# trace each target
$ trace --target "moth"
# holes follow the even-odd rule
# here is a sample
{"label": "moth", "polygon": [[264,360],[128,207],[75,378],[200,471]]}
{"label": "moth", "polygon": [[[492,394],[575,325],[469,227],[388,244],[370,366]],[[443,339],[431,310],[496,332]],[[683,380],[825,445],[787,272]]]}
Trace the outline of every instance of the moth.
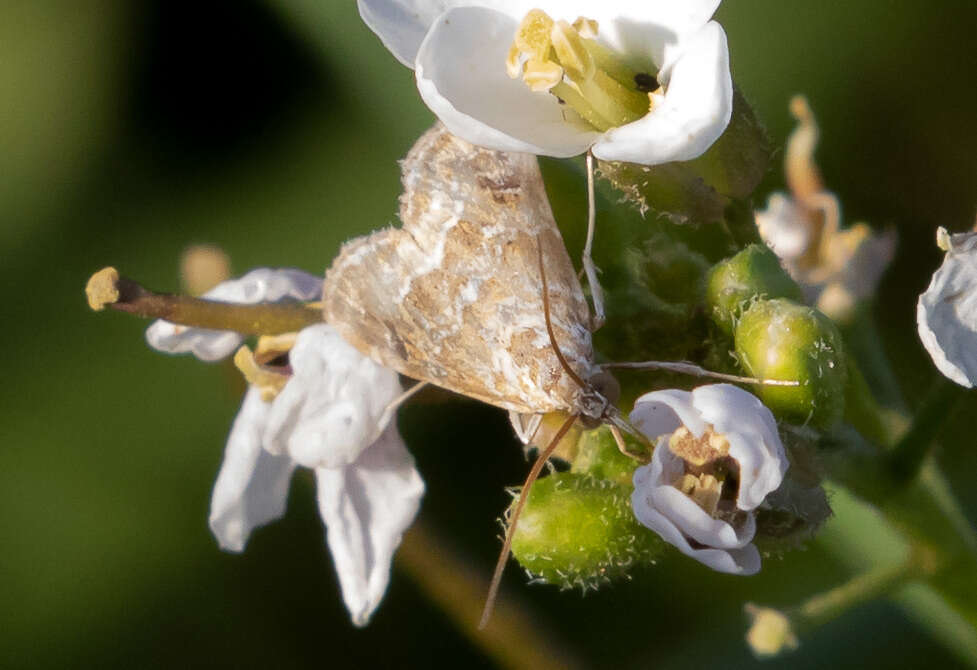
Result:
{"label": "moth", "polygon": [[[602,392],[609,376],[593,364],[589,308],[550,207],[535,156],[487,150],[457,138],[438,124],[419,139],[402,163],[401,228],[389,228],[346,243],[326,274],[323,293],[324,318],[362,353],[408,377],[425,381],[522,415],[533,416],[559,411],[600,422],[612,407]],[[560,346],[554,348],[549,330]]]}

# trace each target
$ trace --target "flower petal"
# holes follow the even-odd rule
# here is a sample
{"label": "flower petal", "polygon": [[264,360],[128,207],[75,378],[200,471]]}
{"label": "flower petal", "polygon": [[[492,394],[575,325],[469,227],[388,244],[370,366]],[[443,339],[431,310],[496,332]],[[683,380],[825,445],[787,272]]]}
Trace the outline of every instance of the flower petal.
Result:
{"label": "flower petal", "polygon": [[[634,478],[635,487],[631,500],[635,516],[640,522],[685,554],[717,571],[734,574],[751,575],[759,571],[761,563],[759,553],[753,545],[747,543],[752,539],[755,525],[743,529],[740,534],[747,539],[739,548],[722,549],[707,545],[703,547],[693,547],[684,529],[665,513],[677,515],[680,520],[685,517],[671,508],[662,509],[656,505],[662,500],[651,495],[652,491],[661,488],[654,475],[655,468],[654,455],[652,464],[640,467],[635,471]],[[655,454],[666,451],[665,449],[656,449]],[[700,509],[701,514],[705,517],[705,513]],[[752,520],[752,514],[748,518]]]}
{"label": "flower petal", "polygon": [[629,416],[630,422],[647,437],[653,441],[663,435],[670,434],[684,424],[698,439],[708,427],[693,405],[693,399],[690,392],[673,389],[645,393],[636,400],[632,411]]}
{"label": "flower petal", "polygon": [[285,510],[290,479],[295,466],[291,459],[270,454],[261,448],[262,433],[270,405],[262,401],[260,389],[252,387],[248,391],[232,427],[226,446],[222,465],[213,490],[209,520],[209,525],[221,548],[227,551],[239,552],[243,550],[253,529],[282,516]]}
{"label": "flower petal", "polygon": [[[587,2],[585,7],[580,7],[578,13],[598,21],[599,26],[598,41],[617,53],[626,54],[632,63],[645,58],[660,69],[666,64],[667,52],[674,49],[691,35],[696,33],[707,24],[719,5],[720,0],[685,0],[678,2],[671,0],[646,0],[641,3],[635,3],[631,0],[605,0],[599,3]],[[571,20],[576,17],[568,17],[565,11],[562,17]]]}
{"label": "flower petal", "polygon": [[288,455],[301,465],[317,468],[340,468],[353,462],[385,427],[378,424],[387,406],[402,392],[398,375],[363,356],[327,324],[318,324],[301,330],[289,355],[293,374],[272,405],[268,416],[264,445],[271,453]]}
{"label": "flower petal", "polygon": [[[321,294],[322,278],[296,269],[280,269],[258,268],[237,279],[222,282],[202,296],[213,301],[241,304],[253,304],[291,299],[303,301],[317,299]],[[244,337],[234,332],[188,327],[157,319],[150,325],[146,332],[147,343],[153,348],[166,353],[191,353],[202,361],[216,361],[231,355],[242,343]]]}
{"label": "flower petal", "polygon": [[356,626],[365,626],[382,598],[387,587],[393,553],[399,545],[403,533],[415,519],[424,490],[424,484],[395,426],[391,424],[376,442],[363,452],[356,462],[345,468],[318,468],[316,472],[320,515],[327,528],[327,539],[346,605]]}
{"label": "flower petal", "polygon": [[472,6],[450,9],[436,19],[417,54],[416,73],[419,92],[426,103],[452,133],[474,144],[498,150],[568,157],[583,153],[600,135],[582,122],[568,120],[573,114],[564,109],[552,95],[532,92],[522,81],[508,78],[504,65],[519,20],[500,11]]}
{"label": "flower petal", "polygon": [[725,435],[730,445],[729,455],[740,465],[740,480],[737,506],[743,510],[751,510],[760,505],[768,494],[779,487],[788,466],[785,450],[779,436],[775,419],[769,409],[753,394],[729,384],[714,384],[698,387],[692,393],[694,406],[706,422],[711,423],[716,431]]}
{"label": "flower petal", "polygon": [[781,193],[774,193],[769,197],[766,209],[755,212],[756,223],[763,241],[771,248],[778,257],[787,261],[797,259],[806,252],[811,242],[811,227],[804,212],[788,197]]}
{"label": "flower petal", "polygon": [[732,109],[732,88],[726,34],[718,23],[710,21],[700,30],[672,51],[678,54],[668,53],[660,77],[665,87],[665,95],[647,115],[637,121],[608,131],[593,147],[593,154],[601,159],[623,161],[650,165],[696,158],[707,150],[724,131],[730,120]]}
{"label": "flower petal", "polygon": [[941,267],[935,272],[928,288],[920,297],[917,306],[917,322],[920,339],[940,372],[953,381],[970,389],[977,381],[977,233],[965,236],[954,235]]}

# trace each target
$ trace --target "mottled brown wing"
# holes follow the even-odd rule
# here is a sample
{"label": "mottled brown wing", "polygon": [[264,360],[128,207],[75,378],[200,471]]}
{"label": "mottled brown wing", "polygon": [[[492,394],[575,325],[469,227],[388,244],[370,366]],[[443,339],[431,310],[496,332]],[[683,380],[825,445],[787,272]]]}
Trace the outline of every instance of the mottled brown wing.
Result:
{"label": "mottled brown wing", "polygon": [[593,357],[587,304],[551,211],[535,156],[486,150],[455,137],[438,124],[419,139],[402,163],[403,192],[400,215],[404,227],[387,229],[347,242],[326,274],[323,299],[325,319],[365,355],[401,373],[510,410],[527,413],[577,409],[581,389],[561,367],[546,332],[537,246],[539,236],[549,288],[549,305],[556,338],[572,369],[585,380],[590,376]]}

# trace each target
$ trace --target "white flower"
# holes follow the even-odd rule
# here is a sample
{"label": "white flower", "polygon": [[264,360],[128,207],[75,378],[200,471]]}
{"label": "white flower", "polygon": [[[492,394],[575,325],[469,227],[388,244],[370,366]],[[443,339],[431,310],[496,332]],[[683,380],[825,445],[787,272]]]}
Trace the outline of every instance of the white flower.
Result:
{"label": "white flower", "polygon": [[[402,393],[398,375],[361,355],[331,327],[324,323],[306,327],[294,337],[271,338],[274,347],[288,351],[290,373],[260,368],[247,348],[244,372],[272,383],[250,385],[230,433],[211,500],[210,527],[223,550],[242,552],[253,529],[284,515],[291,475],[298,465],[315,469],[318,504],[344,600],[355,625],[365,625],[383,597],[388,583],[393,554],[418,511],[425,486],[393,422],[387,423],[386,408]],[[316,299],[321,293],[321,278],[296,270],[261,269],[217,286],[205,296],[227,302],[249,303]],[[235,332],[205,330],[156,321],[146,333],[152,347],[172,353],[189,352],[208,362],[231,355],[244,339]]]}
{"label": "white flower", "polygon": [[418,511],[425,486],[394,424],[379,425],[385,407],[401,393],[397,374],[363,357],[331,327],[323,323],[302,329],[289,356],[293,374],[280,394],[270,403],[263,401],[259,388],[251,386],[232,428],[211,502],[210,526],[222,549],[242,552],[252,530],[283,515],[291,473],[298,464],[315,467],[318,506],[346,605],[356,625],[365,625],[382,598],[388,583],[393,554]]}
{"label": "white flower", "polygon": [[755,396],[732,385],[718,384],[699,387],[693,391],[667,390],[648,393],[638,399],[630,416],[631,423],[651,440],[657,440],[651,463],[635,470],[632,506],[637,519],[686,554],[718,571],[737,574],[755,574],[760,568],[760,554],[751,543],[756,529],[754,511],[781,483],[788,464],[772,413]]}
{"label": "white flower", "polygon": [[977,380],[977,233],[949,234],[941,227],[938,232],[938,244],[947,252],[942,265],[934,274],[928,288],[919,298],[917,306],[917,322],[920,339],[939,370],[952,381],[971,389]]}
{"label": "white flower", "polygon": [[850,318],[858,301],[871,297],[894,253],[896,237],[890,232],[876,234],[864,223],[857,223],[841,230],[841,207],[836,195],[825,188],[814,158],[819,132],[813,113],[802,95],[791,100],[790,110],[799,123],[789,138],[785,158],[785,171],[791,194],[775,193],[769,197],[766,209],[755,212],[756,222],[762,239],[784,261],[785,267],[802,288],[808,301],[835,320],[844,321]]}
{"label": "white flower", "polygon": [[[239,278],[222,282],[200,297],[220,302],[243,304],[272,303],[290,299],[300,301],[318,300],[321,295],[322,278],[296,269],[280,269],[258,268]],[[241,344],[244,338],[236,332],[211,330],[177,325],[164,320],[157,320],[146,330],[146,339],[151,347],[166,353],[191,353],[199,359],[205,361],[216,361],[231,355]]]}
{"label": "white flower", "polygon": [[725,32],[711,18],[720,0],[668,0],[583,2],[579,0],[540,0],[357,0],[362,18],[400,62],[414,69],[421,97],[452,133],[475,144],[495,149],[564,157],[581,154],[591,147],[598,158],[651,165],[694,158],[702,154],[725,130],[732,112],[732,89]]}

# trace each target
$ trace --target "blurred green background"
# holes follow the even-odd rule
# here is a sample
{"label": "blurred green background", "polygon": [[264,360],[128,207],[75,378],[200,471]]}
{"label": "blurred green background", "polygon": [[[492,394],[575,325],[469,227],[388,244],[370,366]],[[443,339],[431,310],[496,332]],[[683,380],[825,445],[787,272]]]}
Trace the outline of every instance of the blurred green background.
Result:
{"label": "blurred green background", "polygon": [[[416,94],[412,78],[359,21],[353,0],[281,0],[201,3],[106,0],[7,1],[0,8],[0,274],[8,299],[3,304],[4,379],[0,392],[0,658],[3,667],[309,666],[394,667],[441,663],[487,668],[494,664],[403,571],[396,571],[385,601],[368,629],[353,629],[340,600],[308,476],[296,477],[286,519],[257,532],[243,556],[220,553],[206,526],[209,495],[242,386],[228,368],[153,353],[142,343],[143,324],[124,316],[89,313],[82,292],[88,274],[109,263],[156,289],[176,290],[178,255],[187,244],[206,241],[226,248],[238,273],[256,266],[294,266],[322,273],[344,239],[394,222],[400,181],[396,162],[433,119]],[[914,302],[940,259],[932,240],[938,224],[958,231],[972,226],[977,202],[976,3],[751,0],[723,5],[718,15],[730,38],[734,76],[780,147],[792,126],[786,103],[793,93],[806,93],[824,131],[819,157],[828,185],[842,197],[846,218],[899,228],[901,248],[876,304],[885,351],[894,362],[909,405],[917,403],[936,375],[915,337]],[[672,560],[589,596],[526,583],[511,566],[506,581],[512,601],[524,604],[532,622],[582,665],[625,667],[753,666],[743,641],[745,599],[783,607],[840,581],[852,566],[836,559],[843,537],[829,526],[822,539],[746,579],[718,576],[687,560]],[[486,579],[498,551],[496,519],[508,499],[502,487],[520,482],[527,467],[500,411],[453,399],[415,404],[402,413],[401,426],[429,487],[420,518]],[[801,651],[767,667],[956,665],[961,661],[891,603],[868,605],[805,637]],[[976,412],[960,411],[944,428],[940,458],[971,519],[977,518]],[[783,183],[778,157],[759,199]]]}

